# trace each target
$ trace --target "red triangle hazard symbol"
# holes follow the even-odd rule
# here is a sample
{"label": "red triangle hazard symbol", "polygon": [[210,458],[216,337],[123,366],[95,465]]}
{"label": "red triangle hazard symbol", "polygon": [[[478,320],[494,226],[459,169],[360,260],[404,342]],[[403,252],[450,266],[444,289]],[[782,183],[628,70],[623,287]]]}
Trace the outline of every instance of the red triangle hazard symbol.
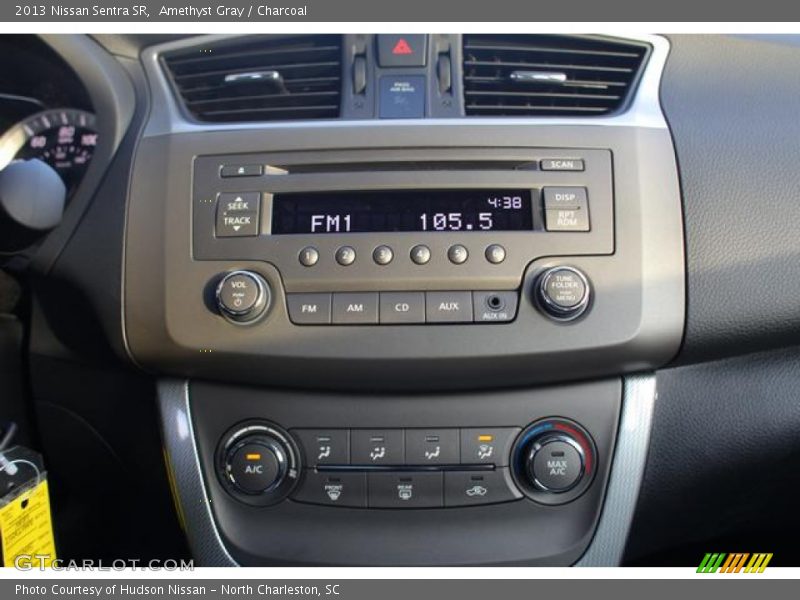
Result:
{"label": "red triangle hazard symbol", "polygon": [[412,48],[404,38],[400,38],[393,48],[392,53],[394,55],[404,55],[413,54],[414,52]]}

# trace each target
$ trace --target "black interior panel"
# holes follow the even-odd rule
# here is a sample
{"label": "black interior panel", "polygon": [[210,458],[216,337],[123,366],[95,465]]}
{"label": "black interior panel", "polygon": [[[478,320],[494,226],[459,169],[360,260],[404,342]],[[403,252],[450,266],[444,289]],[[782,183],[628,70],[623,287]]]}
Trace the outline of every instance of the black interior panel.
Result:
{"label": "black interior panel", "polygon": [[627,551],[627,560],[636,564],[670,564],[686,566],[698,564],[704,552],[725,550],[771,552],[785,565],[796,564],[800,556],[795,541],[800,530],[796,516],[797,499],[793,491],[800,488],[800,450],[797,434],[800,429],[800,350],[796,348],[660,371],[657,376],[658,395],[647,465]]}
{"label": "black interior panel", "polygon": [[789,75],[800,71],[800,51],[778,39],[713,36],[674,36],[661,87],[662,106],[674,139],[683,196],[687,266],[687,319],[684,346],[678,362],[686,363],[796,344],[800,339],[800,282],[797,267],[800,256],[800,237],[797,232],[800,210],[797,193],[800,182],[797,153],[800,148],[800,79]]}

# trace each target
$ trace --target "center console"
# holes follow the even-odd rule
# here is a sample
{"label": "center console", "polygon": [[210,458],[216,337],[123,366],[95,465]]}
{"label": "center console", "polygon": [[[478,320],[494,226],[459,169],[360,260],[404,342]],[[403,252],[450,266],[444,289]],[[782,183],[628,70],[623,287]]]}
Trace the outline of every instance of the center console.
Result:
{"label": "center console", "polygon": [[[594,555],[597,562],[617,560],[619,549],[597,554],[608,532],[624,531],[632,506],[624,490],[637,488],[644,455],[626,435],[645,439],[653,393],[630,397],[632,374],[650,371],[670,360],[680,345],[684,314],[683,245],[678,181],[671,140],[658,105],[658,83],[668,48],[661,37],[631,40],[647,57],[628,104],[608,116],[499,118],[469,116],[468,93],[452,95],[451,113],[442,112],[444,89],[427,87],[428,99],[414,116],[383,111],[416,81],[443,82],[443,55],[469,65],[458,36],[420,36],[406,43],[427,53],[420,64],[387,66],[375,52],[396,47],[380,36],[342,36],[342,56],[352,63],[353,86],[366,78],[364,99],[354,98],[349,79],[344,82],[344,119],[258,123],[200,122],[179,99],[192,72],[192,43],[175,42],[147,50],[143,58],[152,89],[152,112],[137,149],[127,217],[124,320],[129,354],[141,367],[165,374],[160,398],[168,458],[194,551],[207,564],[429,565],[570,564]],[[620,455],[631,461],[624,471],[614,466]],[[545,76],[515,70],[516,78]],[[255,71],[233,76],[267,77]]]}

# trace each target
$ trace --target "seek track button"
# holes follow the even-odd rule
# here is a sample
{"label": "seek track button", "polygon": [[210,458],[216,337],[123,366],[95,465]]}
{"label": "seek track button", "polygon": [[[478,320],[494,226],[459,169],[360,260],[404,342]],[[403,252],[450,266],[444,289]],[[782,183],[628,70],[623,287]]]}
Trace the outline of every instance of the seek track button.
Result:
{"label": "seek track button", "polygon": [[233,237],[256,236],[259,232],[260,192],[247,192],[245,193],[227,193],[219,194],[217,201],[216,223],[215,232],[217,237]]}

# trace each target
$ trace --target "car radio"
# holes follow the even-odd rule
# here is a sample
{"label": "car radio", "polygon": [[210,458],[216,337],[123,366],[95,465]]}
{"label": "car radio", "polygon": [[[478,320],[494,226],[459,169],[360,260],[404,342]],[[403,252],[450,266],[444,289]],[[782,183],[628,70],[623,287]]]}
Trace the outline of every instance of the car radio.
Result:
{"label": "car radio", "polygon": [[[607,254],[613,250],[612,161],[610,151],[579,149],[522,149],[463,150],[446,158],[425,150],[377,156],[374,152],[350,152],[345,156],[298,153],[197,157],[194,170],[193,248],[196,260],[267,259],[280,273],[290,320],[294,325],[381,325],[447,323],[504,323],[515,319],[523,273],[530,261],[549,252]],[[221,272],[215,293],[219,314],[237,324],[255,323],[269,313],[273,291],[259,272]],[[589,306],[589,279],[576,269],[559,269],[537,293],[540,308],[557,320],[573,320]]]}

